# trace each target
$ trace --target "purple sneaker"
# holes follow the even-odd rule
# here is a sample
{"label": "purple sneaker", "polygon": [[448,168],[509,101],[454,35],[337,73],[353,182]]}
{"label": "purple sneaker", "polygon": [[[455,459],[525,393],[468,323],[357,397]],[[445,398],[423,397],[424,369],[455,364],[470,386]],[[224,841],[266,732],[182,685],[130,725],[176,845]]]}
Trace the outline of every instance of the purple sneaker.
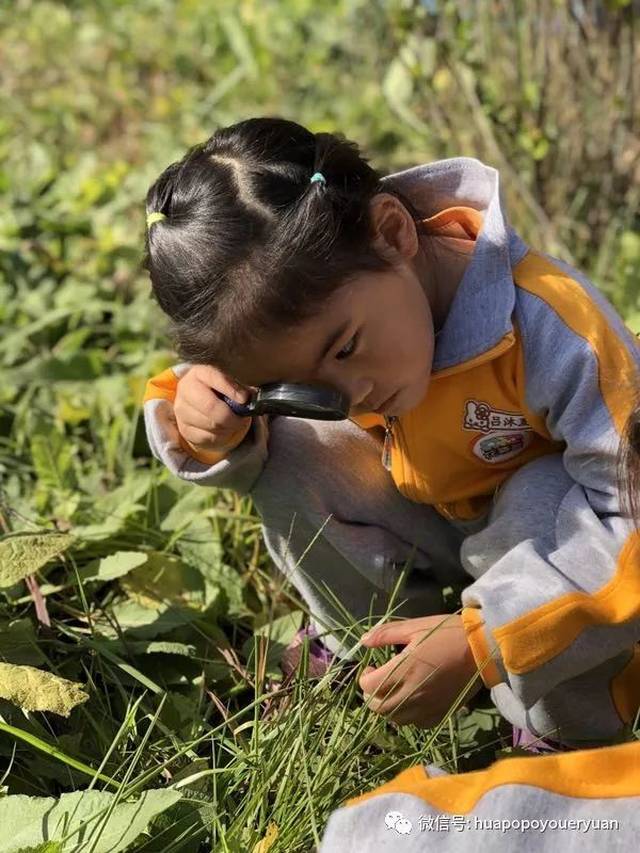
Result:
{"label": "purple sneaker", "polygon": [[309,626],[298,630],[295,636],[284,651],[279,664],[285,678],[293,675],[300,665],[303,645],[305,636],[309,639],[308,677],[322,677],[330,667],[335,657],[333,653],[318,637],[317,631],[313,627]]}
{"label": "purple sneaker", "polygon": [[512,743],[513,747],[537,754],[547,754],[572,751],[574,748],[566,745],[546,738],[542,738],[535,735],[527,730],[512,726]]}

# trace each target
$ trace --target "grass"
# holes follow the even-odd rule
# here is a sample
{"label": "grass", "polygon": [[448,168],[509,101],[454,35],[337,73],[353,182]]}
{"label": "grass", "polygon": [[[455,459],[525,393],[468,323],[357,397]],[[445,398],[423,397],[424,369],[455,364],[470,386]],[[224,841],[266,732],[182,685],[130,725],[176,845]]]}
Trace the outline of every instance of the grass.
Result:
{"label": "grass", "polygon": [[[181,665],[176,654],[156,653],[152,667],[138,643],[141,624],[146,645],[158,629],[158,618],[144,624],[138,613],[135,627],[102,620],[124,595],[114,582],[94,583],[82,579],[95,561],[78,543],[59,561],[49,561],[40,581],[52,627],[39,626],[39,636],[25,633],[49,670],[87,683],[92,697],[66,721],[0,704],[3,731],[10,764],[5,781],[12,791],[39,796],[87,786],[114,792],[123,802],[140,791],[164,786],[180,791],[183,798],[154,823],[152,837],[137,850],[197,850],[201,841],[208,849],[236,851],[251,849],[276,826],[279,850],[306,850],[316,843],[330,811],[347,796],[354,796],[382,782],[409,764],[427,760],[452,769],[479,763],[478,754],[492,736],[499,740],[495,714],[489,709],[455,715],[431,732],[395,726],[368,712],[357,688],[357,671],[371,659],[382,661],[382,653],[370,649],[351,663],[334,665],[323,678],[308,678],[308,644],[297,672],[287,680],[275,664],[296,625],[279,611],[300,612],[298,601],[259,565],[236,572],[242,599],[267,597],[273,615],[264,634],[253,634],[245,616],[232,619],[220,612],[215,623],[209,621],[210,610],[197,605],[194,613],[182,613],[186,623],[161,635],[167,652],[187,644],[199,650]],[[157,529],[140,523],[127,527],[118,537],[119,546],[142,548],[150,539],[158,555]],[[226,519],[210,514],[232,541],[239,520],[251,524],[252,516],[230,512]],[[15,616],[28,604],[20,589],[16,589]],[[178,614],[182,609],[171,596],[161,600]],[[87,824],[99,835],[100,811]],[[181,542],[171,530],[172,548],[179,555]],[[216,565],[208,565],[202,577],[214,577]],[[363,627],[347,623],[356,639]],[[21,644],[23,662],[30,644]],[[134,595],[129,572],[128,596]],[[143,610],[155,612],[149,600]],[[161,487],[151,480],[151,492]],[[2,649],[11,658],[11,647]]]}

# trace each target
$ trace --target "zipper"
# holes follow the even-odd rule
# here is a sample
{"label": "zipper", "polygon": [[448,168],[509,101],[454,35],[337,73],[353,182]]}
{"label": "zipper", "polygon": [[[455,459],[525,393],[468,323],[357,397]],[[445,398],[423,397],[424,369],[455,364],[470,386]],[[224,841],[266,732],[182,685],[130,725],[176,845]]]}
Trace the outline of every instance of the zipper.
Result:
{"label": "zipper", "polygon": [[382,462],[383,466],[387,471],[391,471],[392,467],[392,451],[394,444],[393,428],[397,420],[397,416],[383,416],[385,423],[385,432],[382,453]]}
{"label": "zipper", "polygon": [[[385,433],[382,454],[382,463],[386,470],[392,471],[392,453],[394,446],[399,452],[404,442],[406,448],[406,442],[404,438],[404,434],[403,425],[398,416],[383,416],[385,421]],[[420,494],[414,478],[412,476],[412,483],[405,482],[403,487],[400,489],[401,493],[411,500],[420,502]],[[407,475],[403,464],[401,453],[399,457],[400,467],[399,475],[404,482]]]}

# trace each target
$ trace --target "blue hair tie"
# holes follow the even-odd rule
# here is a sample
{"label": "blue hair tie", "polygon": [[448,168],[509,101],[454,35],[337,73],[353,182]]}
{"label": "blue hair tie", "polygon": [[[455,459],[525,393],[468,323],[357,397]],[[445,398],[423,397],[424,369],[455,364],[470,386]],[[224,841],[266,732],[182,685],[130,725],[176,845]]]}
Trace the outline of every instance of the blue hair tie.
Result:
{"label": "blue hair tie", "polygon": [[322,173],[321,172],[317,172],[312,175],[310,179],[310,183],[313,183],[319,181],[326,185],[326,179]]}

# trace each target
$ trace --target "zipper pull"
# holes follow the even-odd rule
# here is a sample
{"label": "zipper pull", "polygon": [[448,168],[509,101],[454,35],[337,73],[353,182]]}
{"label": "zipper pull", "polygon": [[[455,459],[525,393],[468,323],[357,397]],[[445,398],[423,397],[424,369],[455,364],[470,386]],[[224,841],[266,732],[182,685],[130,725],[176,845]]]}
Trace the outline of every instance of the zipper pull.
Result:
{"label": "zipper pull", "polygon": [[393,435],[393,426],[398,416],[384,416],[385,424],[385,433],[382,454],[382,462],[383,466],[387,471],[391,471],[392,467],[392,450],[394,438]]}

